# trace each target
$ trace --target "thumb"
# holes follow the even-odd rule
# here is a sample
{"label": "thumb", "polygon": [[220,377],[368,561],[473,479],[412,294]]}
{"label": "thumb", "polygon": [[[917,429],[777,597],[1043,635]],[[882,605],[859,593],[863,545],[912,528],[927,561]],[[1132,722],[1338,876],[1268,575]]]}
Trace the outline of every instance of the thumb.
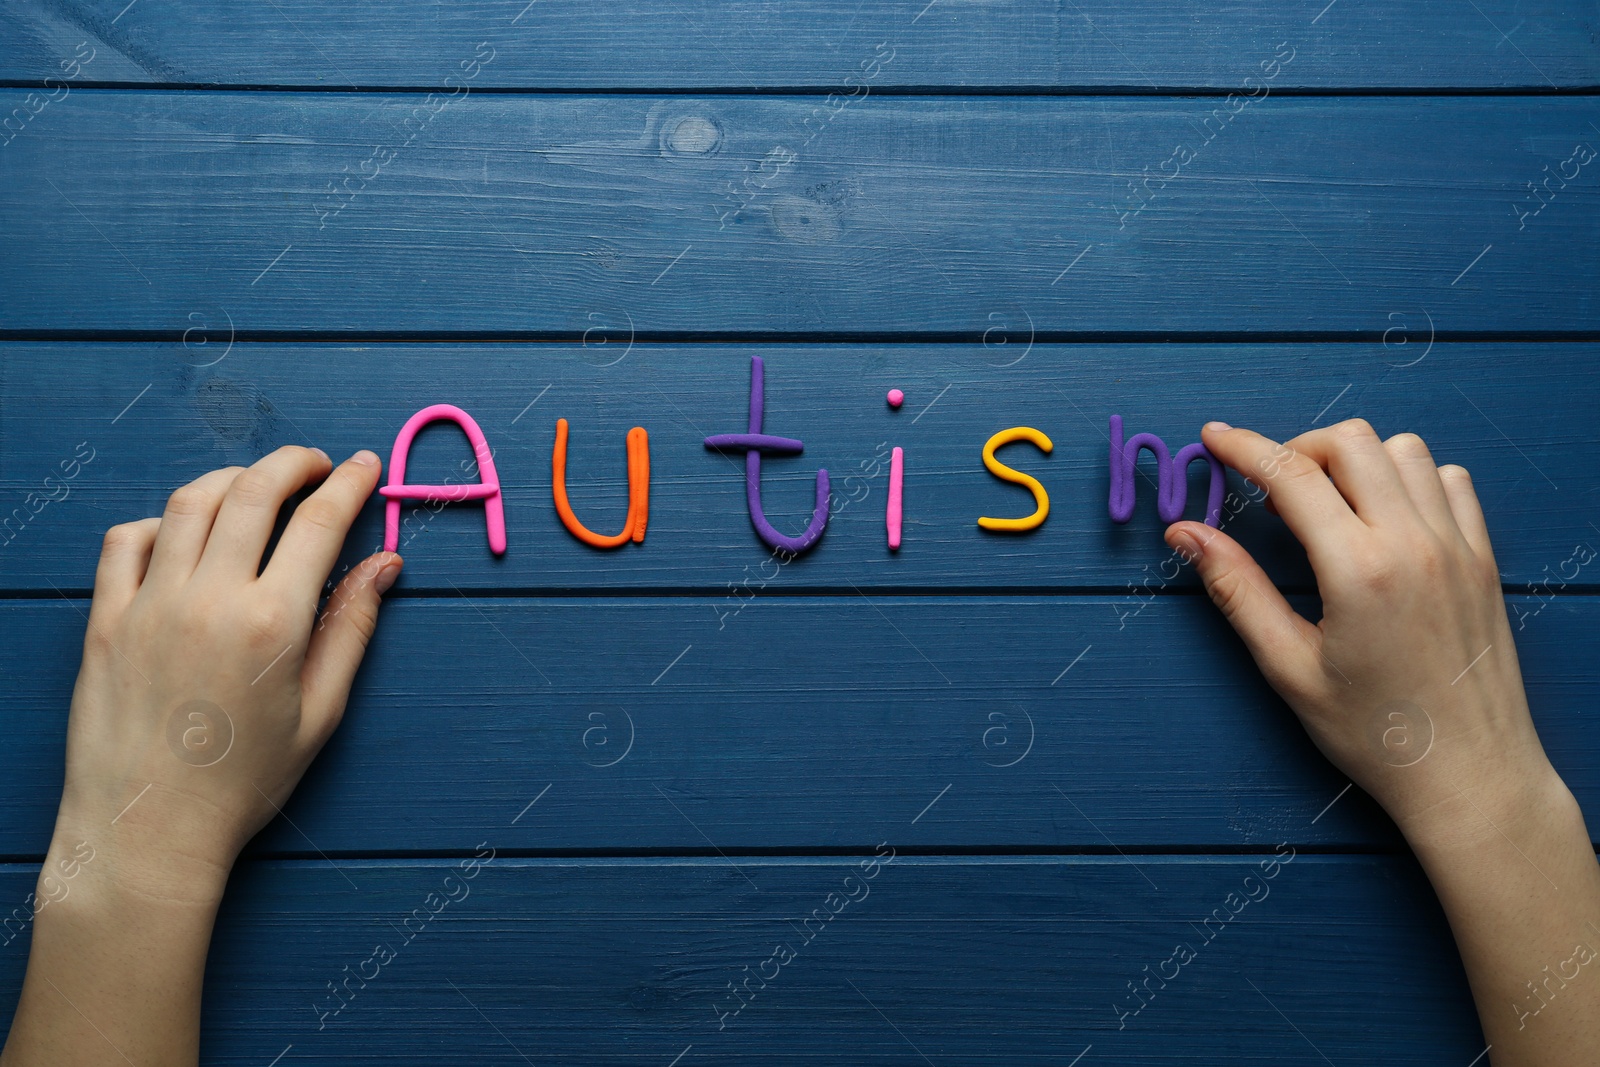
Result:
{"label": "thumb", "polygon": [[1241,637],[1268,682],[1284,697],[1293,691],[1304,691],[1320,673],[1317,662],[1320,656],[1321,630],[1294,610],[1249,553],[1228,534],[1199,522],[1183,521],[1169,526],[1164,537],[1168,544],[1194,564],[1211,599]]}
{"label": "thumb", "polygon": [[361,562],[343,578],[330,597],[313,632],[302,671],[303,731],[318,749],[337,726],[343,714],[352,682],[376,627],[380,599],[398,576],[404,561],[394,552],[379,552]]}

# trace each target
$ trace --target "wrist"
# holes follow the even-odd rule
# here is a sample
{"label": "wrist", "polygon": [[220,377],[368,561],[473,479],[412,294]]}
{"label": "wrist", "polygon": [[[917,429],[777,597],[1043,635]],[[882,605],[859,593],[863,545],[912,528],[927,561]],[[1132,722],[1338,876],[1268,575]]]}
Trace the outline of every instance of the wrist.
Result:
{"label": "wrist", "polygon": [[1508,840],[1514,843],[1532,834],[1588,837],[1580,809],[1570,790],[1541,752],[1538,758],[1496,774],[1454,777],[1436,782],[1427,794],[1396,805],[1390,813],[1420,859],[1472,853],[1488,846],[1498,848]]}
{"label": "wrist", "polygon": [[[5,1051],[16,1054],[4,1062],[197,1064],[199,1012],[206,960],[221,896],[220,873],[208,862],[179,873],[171,856],[143,853],[134,837],[106,831],[103,819],[97,847],[60,822],[40,874],[26,979]],[[109,1060],[107,1042],[122,1056]]]}
{"label": "wrist", "polygon": [[89,896],[102,903],[142,901],[214,910],[222,897],[238,848],[230,839],[201,833],[199,810],[180,797],[164,796],[158,784],[113,820],[81,818],[65,800],[58,814],[53,837],[39,876],[37,895],[41,901]]}
{"label": "wrist", "polygon": [[36,929],[54,928],[104,932],[134,922],[146,933],[159,929],[167,934],[191,933],[208,938],[224,892],[225,882],[209,878],[203,883],[191,877],[179,881],[171,877],[169,868],[148,863],[116,862],[110,852],[96,851],[88,862],[80,862],[77,875],[69,879],[49,869],[48,861],[36,884],[33,910]]}

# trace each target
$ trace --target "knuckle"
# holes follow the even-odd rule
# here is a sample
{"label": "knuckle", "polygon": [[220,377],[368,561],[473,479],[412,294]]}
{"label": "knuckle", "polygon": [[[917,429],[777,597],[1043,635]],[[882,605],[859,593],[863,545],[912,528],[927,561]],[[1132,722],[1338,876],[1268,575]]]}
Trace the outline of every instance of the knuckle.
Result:
{"label": "knuckle", "polygon": [[1293,452],[1280,462],[1280,468],[1293,476],[1307,476],[1315,472],[1320,472],[1321,468],[1317,463],[1302,453],[1298,452]]}
{"label": "knuckle", "polygon": [[291,618],[285,606],[276,601],[265,601],[248,607],[241,615],[240,622],[244,637],[253,644],[271,644],[280,643],[286,639],[291,626]]}
{"label": "knuckle", "polygon": [[253,467],[242,472],[235,479],[229,492],[242,503],[252,507],[264,506],[275,500],[276,481],[269,473],[258,467]]}
{"label": "knuckle", "polygon": [[312,497],[303,502],[296,510],[296,517],[306,525],[317,531],[339,533],[343,532],[345,524],[343,512],[340,508],[327,499]]}
{"label": "knuckle", "polygon": [[84,650],[86,655],[91,656],[102,657],[113,654],[115,646],[111,638],[104,627],[100,625],[86,626],[84,642]]}
{"label": "knuckle", "polygon": [[184,517],[194,517],[209,513],[215,506],[215,497],[203,487],[192,482],[174,491],[168,499],[166,510],[168,514]]}
{"label": "knuckle", "polygon": [[1377,438],[1377,434],[1368,421],[1362,418],[1354,418],[1340,422],[1331,428],[1332,435],[1336,441],[1346,444],[1363,444],[1368,443]]}
{"label": "knuckle", "polygon": [[1436,585],[1447,577],[1452,569],[1452,562],[1443,544],[1436,541],[1429,541],[1414,549],[1408,556],[1410,566],[1432,586]]}
{"label": "knuckle", "polygon": [[1403,432],[1392,437],[1385,442],[1392,454],[1404,457],[1422,459],[1430,456],[1429,450],[1423,439],[1417,434],[1410,432]]}
{"label": "knuckle", "polygon": [[1248,592],[1248,586],[1236,572],[1228,571],[1215,577],[1209,584],[1208,590],[1214,603],[1226,619],[1232,622],[1243,609],[1244,602]]}
{"label": "knuckle", "polygon": [[1385,595],[1393,592],[1401,576],[1401,570],[1389,556],[1370,553],[1355,559],[1355,577],[1360,587],[1370,593]]}
{"label": "knuckle", "polygon": [[1275,443],[1269,452],[1258,457],[1256,464],[1257,469],[1264,471],[1274,470],[1281,465],[1298,454],[1295,449],[1288,444]]}
{"label": "knuckle", "polygon": [[1282,460],[1277,467],[1277,477],[1290,482],[1300,482],[1323,475],[1324,473],[1320,465],[1302,453],[1293,452]]}
{"label": "knuckle", "polygon": [[317,626],[319,630],[332,627],[352,633],[363,647],[368,643],[376,630],[378,618],[378,606],[375,598],[365,594],[361,587],[347,581],[340,584],[326,606]]}
{"label": "knuckle", "polygon": [[187,596],[159,595],[129,619],[130,628],[144,627],[147,633],[157,631],[181,647],[196,649],[213,647],[220,634],[219,622],[226,618],[213,607],[211,599],[191,587],[184,591]]}
{"label": "knuckle", "polygon": [[135,548],[141,543],[143,538],[140,525],[136,523],[125,523],[112,526],[105,531],[102,544],[102,554],[111,554]]}
{"label": "knuckle", "polygon": [[357,599],[346,605],[344,610],[353,631],[363,646],[369,642],[376,630],[378,619],[376,607],[367,597]]}

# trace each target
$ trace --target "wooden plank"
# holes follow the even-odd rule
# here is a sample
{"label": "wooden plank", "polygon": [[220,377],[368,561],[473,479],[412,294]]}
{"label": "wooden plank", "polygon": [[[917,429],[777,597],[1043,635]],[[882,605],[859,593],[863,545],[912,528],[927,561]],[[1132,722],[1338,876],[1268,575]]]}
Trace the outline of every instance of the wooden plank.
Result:
{"label": "wooden plank", "polygon": [[[1583,97],[1275,98],[870,97],[708,96],[686,100],[646,95],[412,95],[128,91],[73,93],[41,110],[0,153],[0,226],[10,242],[0,266],[0,331],[180,332],[223,308],[238,329],[298,335],[567,336],[621,322],[650,335],[981,334],[1005,322],[1062,340],[1107,333],[1203,338],[1252,332],[1380,336],[1397,314],[1430,316],[1438,332],[1568,337],[1600,334],[1600,189],[1592,102]],[[24,103],[23,91],[0,91],[0,115]],[[706,136],[662,136],[692,120]]]}
{"label": "wooden plank", "polygon": [[[1319,88],[1450,87],[1543,89],[1595,85],[1600,79],[1593,8],[1550,0],[1481,0],[1468,9],[1403,4],[1374,16],[1359,7],[1322,1],[1268,6],[1239,0],[1131,5],[1092,0],[1057,6],[1010,0],[963,3],[956,0],[732,2],[694,0],[662,5],[474,0],[442,7],[420,1],[331,5],[315,0],[137,3],[122,0],[13,0],[0,15],[0,79],[61,77],[59,63],[85,41],[95,50],[84,79],[116,83],[274,85],[318,87],[442,85],[489,42],[494,57],[472,80],[474,87],[682,89],[716,87],[834,87],[852,75],[873,88],[1235,88],[1285,41],[1295,59],[1279,76],[1282,86]],[[873,55],[893,56],[881,67],[861,66]]]}
{"label": "wooden plank", "polygon": [[[932,848],[1235,848],[1288,840],[1307,845],[1401,847],[1391,824],[1318,754],[1211,605],[1200,597],[1160,596],[1136,616],[1111,597],[761,597],[732,618],[705,597],[399,600],[389,604],[343,725],[286,808],[292,824],[269,828],[259,847],[310,855],[471,849],[487,826],[505,826],[496,843],[519,849],[821,849],[871,846],[885,821],[918,821],[918,841]],[[65,720],[84,627],[81,602],[0,602],[6,745],[0,767],[0,855],[43,854],[59,794]],[[1600,623],[1600,600],[1560,596],[1518,638],[1518,651],[1545,747],[1588,813],[1590,827],[1600,826],[1600,737],[1587,725],[1599,678],[1591,655]]]}
{"label": "wooden plank", "polygon": [[[171,490],[211,468],[252,461],[282,443],[316,444],[341,457],[366,446],[386,458],[403,421],[428,403],[451,400],[475,415],[496,452],[510,530],[506,555],[489,555],[480,506],[409,506],[401,532],[401,591],[701,590],[735,607],[750,595],[781,590],[993,589],[1114,591],[1132,610],[1149,591],[1197,586],[1162,543],[1149,455],[1134,521],[1121,528],[1108,519],[1107,417],[1123,414],[1128,433],[1157,432],[1175,449],[1195,439],[1202,421],[1218,417],[1284,438],[1358,414],[1384,433],[1421,432],[1440,462],[1462,463],[1474,474],[1508,592],[1542,596],[1598,588],[1600,537],[1581,507],[1600,492],[1600,473],[1590,459],[1600,447],[1600,345],[1432,344],[1421,312],[1395,313],[1393,334],[1366,344],[1180,345],[1061,345],[992,336],[989,344],[653,345],[600,335],[575,345],[229,343],[221,308],[208,320],[223,336],[168,344],[11,343],[0,346],[0,588],[45,594],[89,588],[105,527],[160,512]],[[803,530],[814,502],[814,471],[829,468],[836,500],[826,535],[812,552],[780,567],[750,527],[741,459],[707,451],[704,436],[745,428],[751,355],[766,359],[767,429],[805,440],[806,454],[764,462],[764,508],[781,530]],[[592,530],[617,531],[625,521],[624,434],[636,424],[651,433],[652,501],[645,544],[602,553],[563,530],[552,506],[550,460],[556,418],[571,420],[570,491],[578,515]],[[977,528],[977,516],[1027,513],[1028,495],[986,473],[979,452],[991,433],[1018,424],[1039,427],[1056,445],[1050,457],[1019,444],[1014,464],[1039,476],[1050,494],[1050,518],[1029,535],[996,535]],[[1227,527],[1288,587],[1313,587],[1303,552],[1235,472]],[[422,433],[411,465],[416,477],[475,481],[462,433],[444,423]],[[884,524],[889,449],[905,448],[907,527],[902,549],[888,552]],[[375,496],[351,536],[343,567],[383,543],[382,502]],[[1192,469],[1190,517],[1204,513],[1205,465]],[[94,457],[63,483],[60,468],[80,451]],[[897,413],[883,399],[892,386],[909,397]]]}
{"label": "wooden plank", "polygon": [[[1283,1065],[1324,1063],[1466,1064],[1484,1048],[1462,971],[1443,918],[1410,858],[1308,855],[1215,857],[913,858],[898,851],[915,832],[887,815],[881,831],[897,857],[864,880],[858,856],[810,860],[516,860],[498,854],[464,881],[457,862],[246,863],[234,879],[213,946],[204,1003],[204,1063],[347,1062],[430,1065],[453,1062],[699,1065],[707,1063],[884,1064],[942,1063],[1053,1065],[1102,1063]],[[25,938],[0,950],[0,989],[12,997],[20,984]],[[10,867],[0,877],[0,892],[20,902],[35,873]],[[749,976],[753,999],[735,1016],[728,984]],[[1129,982],[1142,986],[1149,966],[1151,999],[1135,1016]],[[482,827],[485,857],[503,838],[503,823]],[[342,1008],[327,988],[350,977]],[[1180,969],[1173,958],[1178,944],[1195,954]]]}

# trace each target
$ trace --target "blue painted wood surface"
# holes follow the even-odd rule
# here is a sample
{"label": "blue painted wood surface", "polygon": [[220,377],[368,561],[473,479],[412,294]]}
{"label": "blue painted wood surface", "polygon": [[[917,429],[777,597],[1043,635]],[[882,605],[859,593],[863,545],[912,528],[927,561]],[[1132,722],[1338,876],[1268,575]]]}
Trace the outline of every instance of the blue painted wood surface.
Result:
{"label": "blue painted wood surface", "polygon": [[[1483,1045],[1447,928],[1392,825],[1317,754],[1185,572],[1170,580],[1149,494],[1127,528],[1106,520],[1105,417],[1185,443],[1214,416],[1284,435],[1354,415],[1425,434],[1440,458],[1469,466],[1485,504],[1541,736],[1595,825],[1600,797],[1594,716],[1594,526],[1600,210],[1600,117],[1596,9],[1555,0],[1475,0],[1470,10],[1325,4],[896,3],[376,4],[19,0],[0,11],[0,659],[9,743],[0,761],[0,899],[21,907],[49,830],[93,555],[104,526],[157,511],[176,484],[287,442],[386,451],[403,418],[428,402],[460,402],[485,424],[505,481],[512,550],[492,560],[472,507],[412,516],[406,566],[339,735],[241,867],[220,924],[206,991],[206,1062],[819,1062],[1470,1063]],[[769,429],[805,439],[806,455],[767,464],[768,513],[797,530],[819,465],[840,479],[831,528],[816,552],[767,576],[733,465],[698,442],[742,424],[750,355],[767,358]],[[554,418],[573,421],[573,501],[595,529],[621,525],[623,432],[650,428],[655,492],[647,544],[601,555],[568,539],[551,514],[548,463]],[[1045,429],[1057,448],[1029,465],[1051,491],[1052,518],[1029,538],[980,536],[974,519],[1017,502],[977,461],[988,434],[1018,423]],[[1299,855],[1150,1007],[1118,1022],[1140,981],[1282,843]],[[900,856],[731,1022],[728,984],[756,971],[881,840]],[[1303,553],[1253,504],[1228,525],[1314,613]],[[894,444],[908,449],[908,544],[895,558],[882,545],[883,476],[859,465]],[[399,955],[333,1017],[330,989],[393,937]],[[480,843],[500,850],[463,899],[416,925]],[[416,470],[458,471],[460,435],[436,427],[419,440]],[[16,919],[0,933],[0,992],[19,985],[28,933]],[[346,563],[378,542],[376,504],[358,522]],[[420,663],[461,680],[443,691],[403,681]]]}
{"label": "blue painted wood surface", "polygon": [[[224,1064],[374,1062],[425,1066],[451,1062],[618,1064],[819,1064],[977,1063],[1047,1065],[1100,1062],[1270,1065],[1340,1063],[1465,1064],[1483,1049],[1466,984],[1435,901],[1409,858],[1298,855],[1265,881],[1262,856],[908,857],[898,850],[939,815],[938,808],[914,828],[897,812],[884,812],[880,831],[898,857],[868,881],[860,877],[862,857],[528,860],[497,857],[464,881],[459,860],[244,863],[225,904],[212,958],[202,1062]],[[1127,986],[1155,973],[1182,942],[1197,954],[1137,1015],[1118,1015],[1138,1002]],[[779,944],[794,955],[736,1016],[728,985],[765,972]],[[0,948],[5,989],[19,984],[25,940]],[[480,829],[486,857],[516,812],[511,808]],[[19,897],[32,873],[0,872],[0,892]]]}
{"label": "blue painted wood surface", "polygon": [[[288,85],[344,90],[357,86],[440,86],[491,40],[495,57],[472,81],[474,87],[696,89],[870,86],[873,90],[935,87],[1165,90],[1188,88],[1234,89],[1260,71],[1259,56],[1288,41],[1296,55],[1281,84],[1304,88],[1484,88],[1546,91],[1600,85],[1594,6],[1553,0],[1478,0],[1456,12],[1414,3],[1375,10],[1341,2],[1266,4],[1244,0],[1145,4],[1092,0],[1050,5],[1018,0],[869,0],[847,3],[830,0],[690,0],[661,4],[503,0],[365,2],[197,0],[128,6],[128,0],[12,0],[0,14],[0,80],[62,77],[61,63],[85,40],[96,51],[81,75],[86,83]],[[863,65],[882,41],[893,58],[877,67]]]}
{"label": "blue painted wood surface", "polygon": [[[1201,596],[1157,596],[1150,602],[1093,596],[790,596],[774,590],[741,605],[710,597],[405,599],[390,604],[340,730],[286,808],[293,825],[274,825],[256,845],[269,853],[468,851],[503,809],[520,810],[550,784],[539,821],[508,828],[496,839],[509,848],[568,851],[862,848],[876,843],[878,821],[893,814],[909,820],[938,796],[942,817],[922,831],[927,846],[1043,850],[1259,848],[1285,840],[1325,848],[1402,848],[1389,820],[1354,791],[1313,822],[1348,782],[1319,758],[1297,721],[1256,675],[1244,650]],[[0,654],[13,693],[2,714],[10,746],[0,805],[14,816],[0,830],[0,855],[40,854],[47,845],[60,781],[65,703],[82,639],[82,602],[0,603],[0,626],[15,638]],[[1600,624],[1596,598],[1565,596],[1546,606],[1523,596],[1508,601],[1532,619],[1517,644],[1537,722],[1552,759],[1591,815],[1600,811],[1600,743],[1590,718],[1600,676],[1592,659],[1571,654]]]}
{"label": "blue painted wood surface", "polygon": [[[295,335],[559,335],[575,339],[597,326],[679,335],[963,334],[974,339],[996,326],[1051,335],[1384,334],[1394,313],[1430,316],[1439,332],[1588,337],[1600,329],[1600,157],[1578,162],[1577,145],[1600,151],[1590,96],[1205,98],[939,97],[705,96],[682,100],[654,95],[470,95],[78,91],[45,107],[0,153],[0,226],[13,242],[0,265],[0,331],[181,332],[223,309],[239,330]],[[662,130],[694,116],[719,132],[678,146]],[[1573,181],[1529,192],[1564,164]],[[23,90],[2,90],[0,114],[24,102]]]}

